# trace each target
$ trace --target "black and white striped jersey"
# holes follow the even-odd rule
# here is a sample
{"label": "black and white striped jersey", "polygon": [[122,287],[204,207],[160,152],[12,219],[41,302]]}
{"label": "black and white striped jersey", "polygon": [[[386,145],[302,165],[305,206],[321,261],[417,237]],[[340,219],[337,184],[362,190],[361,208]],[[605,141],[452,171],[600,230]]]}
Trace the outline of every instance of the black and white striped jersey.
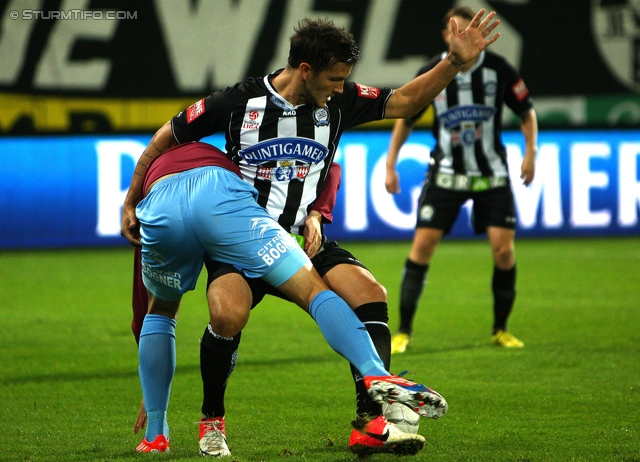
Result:
{"label": "black and white striped jersey", "polygon": [[[485,50],[481,54],[473,67],[467,72],[458,74],[455,78],[433,101],[434,115],[433,133],[437,142],[431,154],[436,169],[441,172],[451,174],[463,174],[471,176],[487,176],[508,177],[506,150],[501,139],[503,102],[520,117],[526,115],[533,106],[528,89],[516,69],[500,56]],[[446,53],[433,58],[419,71],[418,75],[426,72],[432,68],[441,60],[446,58]],[[417,120],[423,111],[412,119]]]}
{"label": "black and white striped jersey", "polygon": [[244,180],[252,184],[259,192],[258,203],[287,230],[294,233],[300,233],[311,206],[322,190],[326,176],[344,130],[364,123],[383,118],[387,100],[393,91],[387,88],[379,89],[346,81],[343,94],[337,94],[322,108],[308,104],[293,106],[279,95],[269,82],[281,70],[273,74],[259,78],[249,78],[233,86],[200,100],[172,119],[173,134],[179,143],[194,141],[224,130],[226,142],[225,148],[227,156],[240,167]]}

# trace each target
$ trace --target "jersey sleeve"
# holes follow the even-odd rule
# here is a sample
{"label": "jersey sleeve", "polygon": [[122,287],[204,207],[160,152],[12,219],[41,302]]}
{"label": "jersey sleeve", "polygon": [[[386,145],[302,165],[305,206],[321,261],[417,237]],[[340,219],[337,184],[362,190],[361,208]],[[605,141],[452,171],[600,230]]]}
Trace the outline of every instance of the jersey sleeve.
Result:
{"label": "jersey sleeve", "polygon": [[393,91],[388,88],[378,88],[351,82],[346,82],[340,99],[339,106],[344,116],[345,128],[349,128],[369,122],[383,119],[387,102]]}
{"label": "jersey sleeve", "polygon": [[319,212],[323,218],[323,223],[331,223],[333,219],[333,212],[336,202],[341,180],[341,166],[334,162],[332,162],[322,191],[314,203],[311,209]]}
{"label": "jersey sleeve", "polygon": [[231,109],[233,96],[232,89],[228,89],[216,92],[194,103],[190,106],[173,117],[171,122],[173,134],[177,142],[180,144],[193,141],[198,141],[223,129],[228,119]]}
{"label": "jersey sleeve", "polygon": [[521,117],[528,113],[533,106],[533,102],[528,89],[523,79],[515,68],[505,60],[505,64],[504,68],[505,76],[504,103],[518,116]]}

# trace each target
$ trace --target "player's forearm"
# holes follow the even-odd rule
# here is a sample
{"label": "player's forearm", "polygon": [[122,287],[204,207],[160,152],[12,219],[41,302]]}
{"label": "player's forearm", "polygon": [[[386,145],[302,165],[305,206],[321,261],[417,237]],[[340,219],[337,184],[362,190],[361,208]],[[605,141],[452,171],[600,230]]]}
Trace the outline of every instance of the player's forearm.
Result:
{"label": "player's forearm", "polygon": [[535,155],[537,151],[538,137],[538,127],[536,114],[534,109],[532,108],[525,116],[521,118],[521,130],[525,139],[525,155]]}
{"label": "player's forearm", "polygon": [[319,224],[323,221],[323,216],[318,210],[312,209],[309,213],[307,217],[307,220],[314,220]]}
{"label": "player's forearm", "polygon": [[130,205],[136,205],[140,198],[140,190],[143,178],[152,160],[163,152],[177,144],[171,130],[171,122],[169,121],[156,132],[136,164],[129,189],[125,200],[125,204]]}
{"label": "player's forearm", "polygon": [[395,123],[393,129],[386,162],[386,169],[395,169],[400,149],[407,140],[415,124],[412,119],[398,119]]}
{"label": "player's forearm", "polygon": [[444,59],[427,72],[420,75],[393,92],[387,104],[385,114],[385,118],[409,118],[415,115],[422,109],[432,102],[435,97],[449,84],[458,73],[460,69],[447,59]]}

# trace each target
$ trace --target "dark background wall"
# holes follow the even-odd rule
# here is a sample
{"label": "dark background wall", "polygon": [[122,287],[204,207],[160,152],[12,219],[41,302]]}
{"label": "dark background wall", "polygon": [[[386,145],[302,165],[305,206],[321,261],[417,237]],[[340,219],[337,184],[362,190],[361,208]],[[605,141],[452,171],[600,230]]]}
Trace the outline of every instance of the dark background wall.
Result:
{"label": "dark background wall", "polygon": [[[413,76],[422,62],[443,50],[441,18],[456,1],[386,0],[140,0],[132,3],[124,0],[4,0],[0,4],[0,133],[41,133],[124,132],[153,130],[196,98],[252,75],[262,75],[285,65],[289,38],[297,21],[303,17],[329,17],[352,32],[361,46],[362,56],[351,77],[369,85],[397,87]],[[624,126],[640,124],[640,13],[637,2],[624,0],[562,1],[543,0],[481,1],[471,0],[464,4],[495,10],[501,19],[501,39],[493,46],[519,69],[535,99],[542,126]],[[109,11],[115,19],[102,19]]]}

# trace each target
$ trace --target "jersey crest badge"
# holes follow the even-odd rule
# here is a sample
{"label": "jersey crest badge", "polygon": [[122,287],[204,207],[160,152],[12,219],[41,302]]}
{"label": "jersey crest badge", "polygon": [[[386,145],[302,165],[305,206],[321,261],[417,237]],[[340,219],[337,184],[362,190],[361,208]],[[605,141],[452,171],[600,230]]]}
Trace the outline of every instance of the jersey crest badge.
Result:
{"label": "jersey crest badge", "polygon": [[276,167],[275,172],[275,180],[278,181],[288,181],[292,179],[293,177],[293,172],[294,170],[292,166],[288,166],[284,165],[286,166],[280,166]]}
{"label": "jersey crest badge", "polygon": [[497,82],[489,82],[484,85],[484,91],[487,96],[492,96],[496,95],[497,91]]}
{"label": "jersey crest badge", "polygon": [[326,106],[322,108],[315,108],[313,112],[313,118],[315,126],[319,127],[324,126],[329,126],[329,111]]}

